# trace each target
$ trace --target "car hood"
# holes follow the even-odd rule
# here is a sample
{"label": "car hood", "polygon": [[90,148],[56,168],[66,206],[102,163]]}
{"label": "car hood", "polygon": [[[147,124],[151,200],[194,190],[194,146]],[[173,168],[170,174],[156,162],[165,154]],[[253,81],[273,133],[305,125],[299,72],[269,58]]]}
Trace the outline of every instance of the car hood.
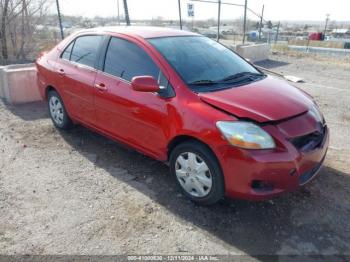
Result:
{"label": "car hood", "polygon": [[215,92],[199,93],[200,98],[205,102],[213,106],[240,118],[248,118],[260,122],[276,121],[289,118],[306,112],[312,105],[312,99],[305,93],[297,88],[290,85],[285,81],[276,78],[271,76],[268,76],[262,80],[238,87],[231,88]]}

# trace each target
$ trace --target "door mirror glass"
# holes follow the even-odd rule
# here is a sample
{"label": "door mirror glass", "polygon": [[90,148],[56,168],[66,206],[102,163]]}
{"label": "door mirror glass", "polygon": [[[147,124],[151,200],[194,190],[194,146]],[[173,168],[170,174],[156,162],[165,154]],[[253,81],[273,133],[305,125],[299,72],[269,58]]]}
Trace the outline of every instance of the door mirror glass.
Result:
{"label": "door mirror glass", "polygon": [[158,92],[160,91],[160,87],[156,79],[155,79],[151,76],[136,76],[132,78],[131,85],[133,89],[133,90],[143,92]]}

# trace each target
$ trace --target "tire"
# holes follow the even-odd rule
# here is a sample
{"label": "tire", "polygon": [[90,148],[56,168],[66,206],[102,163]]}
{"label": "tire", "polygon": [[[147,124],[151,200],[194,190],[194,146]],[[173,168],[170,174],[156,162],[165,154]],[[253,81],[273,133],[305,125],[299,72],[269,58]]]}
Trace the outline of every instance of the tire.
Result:
{"label": "tire", "polygon": [[73,124],[67,113],[62,99],[56,91],[52,90],[48,92],[47,106],[48,105],[49,114],[53,123],[57,128],[65,130],[72,128]]}
{"label": "tire", "polygon": [[224,180],[221,168],[216,157],[210,149],[205,145],[196,141],[188,141],[180,144],[173,149],[170,155],[170,172],[183,194],[196,203],[203,205],[210,205],[215,203],[224,197]]}

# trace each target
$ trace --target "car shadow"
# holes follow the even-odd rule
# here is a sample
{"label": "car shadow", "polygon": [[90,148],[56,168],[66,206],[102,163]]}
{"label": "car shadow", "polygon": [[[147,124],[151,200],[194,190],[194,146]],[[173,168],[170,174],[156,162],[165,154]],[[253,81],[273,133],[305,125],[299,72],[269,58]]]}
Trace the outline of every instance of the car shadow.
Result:
{"label": "car shadow", "polygon": [[19,117],[23,120],[26,121],[32,121],[40,119],[48,118],[49,116],[47,108],[46,103],[45,103],[41,101],[29,103],[19,104],[14,105],[7,103],[4,100],[3,103],[10,112],[15,115]]}
{"label": "car shadow", "polygon": [[[175,215],[194,226],[202,229],[228,244],[228,249],[232,246],[252,256],[257,256],[259,260],[270,261],[271,257],[260,257],[260,255],[282,254],[318,254],[322,252],[340,252],[339,250],[349,253],[349,236],[345,233],[350,231],[348,220],[350,214],[349,201],[350,175],[332,168],[325,166],[316,180],[297,192],[287,194],[269,201],[253,202],[225,199],[213,206],[205,207],[196,205],[181,195],[169,173],[166,165],[145,156],[82,127],[77,127],[68,132],[61,132],[62,137],[77,151],[100,168],[104,169],[112,176],[127,183],[170,211]],[[128,176],[121,172],[116,172],[115,168],[127,170]],[[342,198],[346,202],[340,202],[338,198]]]}
{"label": "car shadow", "polygon": [[269,59],[264,60],[253,63],[259,66],[263,67],[267,69],[271,69],[283,66],[290,64],[289,63],[282,61],[273,60]]}

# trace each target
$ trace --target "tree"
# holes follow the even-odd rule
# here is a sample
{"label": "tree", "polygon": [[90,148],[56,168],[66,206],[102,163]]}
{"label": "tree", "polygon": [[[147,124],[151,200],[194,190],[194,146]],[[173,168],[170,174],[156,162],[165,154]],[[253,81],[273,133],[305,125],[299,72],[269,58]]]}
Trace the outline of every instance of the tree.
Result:
{"label": "tree", "polygon": [[270,29],[272,29],[273,25],[271,21],[268,21],[267,23],[267,27]]}
{"label": "tree", "polygon": [[255,27],[255,28],[257,31],[260,27],[260,22],[256,22]]}
{"label": "tree", "polygon": [[0,5],[1,22],[0,29],[1,48],[1,52],[3,60],[7,61],[8,57],[7,44],[7,38],[6,25],[8,13],[9,4],[10,0],[1,0]]}
{"label": "tree", "polygon": [[[3,61],[6,63],[10,55],[15,59],[20,59],[25,60],[27,56],[37,45],[33,38],[37,25],[41,22],[47,11],[51,0],[0,0],[0,4],[1,22],[0,26],[1,46],[1,53]],[[9,45],[11,43],[11,49],[9,53]]]}

